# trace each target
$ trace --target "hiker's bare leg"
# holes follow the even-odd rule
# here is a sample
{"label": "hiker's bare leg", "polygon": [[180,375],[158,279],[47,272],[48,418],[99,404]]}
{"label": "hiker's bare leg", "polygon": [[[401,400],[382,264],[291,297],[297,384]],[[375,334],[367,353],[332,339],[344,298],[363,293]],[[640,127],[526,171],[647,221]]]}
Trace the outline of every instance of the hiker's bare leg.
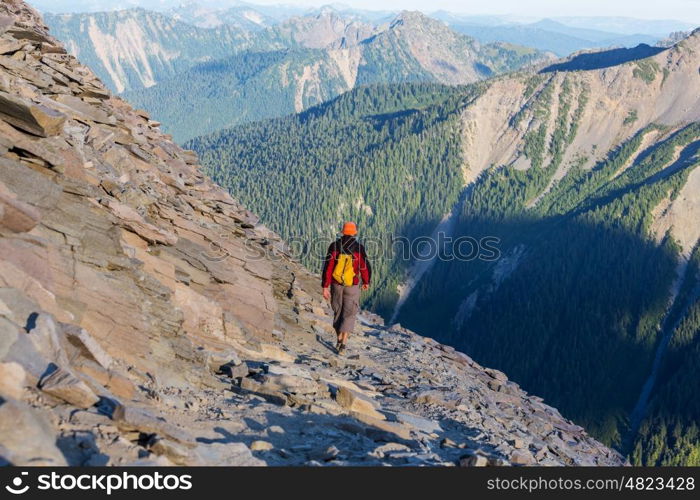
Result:
{"label": "hiker's bare leg", "polygon": [[343,344],[347,344],[348,339],[349,335],[349,332],[341,332],[341,337],[340,335],[341,340],[340,340]]}

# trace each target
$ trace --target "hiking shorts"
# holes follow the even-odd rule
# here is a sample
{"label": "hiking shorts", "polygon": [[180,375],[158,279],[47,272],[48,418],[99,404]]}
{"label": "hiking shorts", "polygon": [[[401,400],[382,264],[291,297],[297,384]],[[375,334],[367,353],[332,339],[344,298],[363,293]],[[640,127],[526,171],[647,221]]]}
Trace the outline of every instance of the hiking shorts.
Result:
{"label": "hiking shorts", "polygon": [[359,310],[360,289],[359,285],[348,286],[344,286],[337,283],[331,283],[331,304],[334,314],[333,326],[336,333],[353,331],[357,314]]}

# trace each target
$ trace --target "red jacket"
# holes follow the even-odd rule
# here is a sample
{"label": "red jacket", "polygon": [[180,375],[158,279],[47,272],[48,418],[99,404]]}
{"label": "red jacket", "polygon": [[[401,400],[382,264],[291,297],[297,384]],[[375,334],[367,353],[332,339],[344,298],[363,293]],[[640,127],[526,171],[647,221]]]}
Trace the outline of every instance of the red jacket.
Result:
{"label": "red jacket", "polygon": [[352,236],[343,236],[331,244],[328,249],[322,272],[322,288],[328,288],[334,280],[332,276],[339,254],[351,254],[353,263],[354,273],[353,285],[358,285],[361,277],[363,284],[369,284],[371,276],[371,267],[367,259],[364,247]]}

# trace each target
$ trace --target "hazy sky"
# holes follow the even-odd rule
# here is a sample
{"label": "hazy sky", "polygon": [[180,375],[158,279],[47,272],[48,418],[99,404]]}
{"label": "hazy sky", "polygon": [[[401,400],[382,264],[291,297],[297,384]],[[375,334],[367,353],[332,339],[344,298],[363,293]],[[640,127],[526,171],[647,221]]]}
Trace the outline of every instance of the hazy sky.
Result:
{"label": "hazy sky", "polygon": [[[617,16],[660,20],[673,19],[700,26],[700,0],[287,0],[247,0],[254,4],[287,4],[314,7],[335,2],[369,10],[418,10],[429,13],[439,10],[445,10],[457,13],[472,14],[511,15],[536,18],[567,16]],[[223,7],[235,3],[235,0],[27,0],[41,9],[50,12],[64,12],[106,10],[139,6],[148,8],[169,7],[181,2],[186,3],[190,1]]]}
{"label": "hazy sky", "polygon": [[[425,11],[446,10],[471,14],[504,14],[527,15],[538,17],[569,16],[622,16],[652,19],[675,19],[700,24],[700,0],[490,0],[486,1],[458,0],[340,0],[340,3],[373,10],[382,10],[413,9]],[[276,4],[285,3],[315,6],[331,3],[332,0],[263,0],[250,0],[254,3]]]}

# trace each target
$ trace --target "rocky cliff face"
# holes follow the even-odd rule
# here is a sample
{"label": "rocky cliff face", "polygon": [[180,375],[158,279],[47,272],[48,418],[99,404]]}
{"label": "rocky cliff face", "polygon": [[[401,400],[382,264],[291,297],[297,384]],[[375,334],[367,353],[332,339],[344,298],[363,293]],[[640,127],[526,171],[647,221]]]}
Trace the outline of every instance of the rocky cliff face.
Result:
{"label": "rocky cliff face", "polygon": [[501,372],[482,368],[467,356],[401,328],[387,328],[366,312],[355,333],[346,357],[338,358],[330,347],[334,339],[327,310],[318,292],[317,278],[287,256],[283,242],[225,192],[200,173],[195,155],[176,146],[147,115],[110,94],[92,72],[63,50],[34,11],[19,0],[7,0],[0,5],[0,427],[0,461],[18,465],[185,464],[247,465],[308,463],[468,465],[501,464],[619,464],[624,461],[536,397],[525,394]]}

